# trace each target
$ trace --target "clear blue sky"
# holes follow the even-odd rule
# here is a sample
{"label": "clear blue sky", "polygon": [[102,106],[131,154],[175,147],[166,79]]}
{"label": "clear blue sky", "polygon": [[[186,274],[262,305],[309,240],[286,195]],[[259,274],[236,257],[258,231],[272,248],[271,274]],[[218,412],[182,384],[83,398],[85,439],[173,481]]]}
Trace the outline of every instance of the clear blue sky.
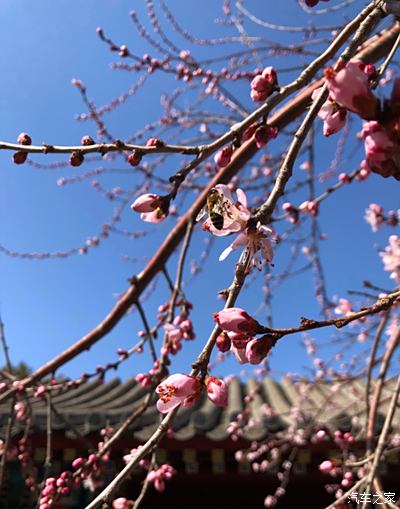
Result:
{"label": "clear blue sky", "polygon": [[[95,33],[99,25],[118,43],[126,44],[138,55],[155,51],[138,36],[128,15],[133,7],[145,21],[143,2],[95,0],[22,1],[2,0],[0,7],[0,35],[2,75],[0,101],[0,139],[14,142],[21,131],[29,132],[35,143],[78,144],[83,134],[97,135],[93,124],[76,122],[75,115],[86,111],[77,90],[71,86],[71,78],[82,79],[96,105],[105,104],[130,87],[137,79],[136,75],[111,70],[109,64],[120,60],[117,54],[111,54]],[[131,264],[120,259],[123,254],[142,260],[155,250],[160,239],[173,224],[173,220],[157,228],[141,223],[137,216],[126,210],[120,226],[132,230],[151,230],[144,240],[131,241],[115,235],[85,256],[76,255],[64,260],[31,261],[11,258],[0,253],[0,307],[13,362],[24,360],[35,369],[78,339],[100,321],[115,303],[117,294],[127,288],[127,278],[141,270],[143,263]],[[0,152],[0,242],[9,249],[22,252],[67,250],[84,243],[86,238],[97,234],[101,224],[109,220],[116,203],[105,200],[90,184],[92,179],[62,187],[56,185],[59,178],[72,176],[97,167],[100,163],[87,164],[76,170],[68,166],[52,170],[40,170],[28,165],[14,166],[9,152]],[[360,289],[365,278],[390,288],[392,284],[382,269],[376,246],[385,247],[388,235],[397,231],[385,229],[374,235],[363,219],[364,211],[371,202],[381,203],[386,209],[398,209],[398,181],[372,176],[368,181],[343,188],[335,198],[324,203],[321,214],[322,229],[329,236],[321,245],[329,296],[345,296],[348,289]],[[176,361],[176,370],[187,371],[213,326],[212,312],[221,308],[216,292],[230,283],[237,253],[221,264],[218,255],[230,242],[223,239],[215,242],[206,270],[186,287],[188,297],[196,305],[193,314],[198,340],[186,345],[186,353]],[[115,137],[125,139],[145,124],[158,118],[161,111],[159,95],[178,86],[173,80],[156,74],[124,107],[106,117],[107,123]],[[313,301],[312,275],[308,273],[285,283],[274,297],[274,323],[278,326],[294,325],[300,316],[318,317],[318,308]],[[135,315],[130,315],[92,350],[62,368],[61,372],[70,377],[115,359],[117,347],[129,347],[135,342],[141,325]],[[189,2],[174,0],[167,3],[189,32],[200,37],[214,37],[237,34],[236,30],[215,24],[214,19],[222,14],[217,1]],[[307,17],[294,0],[281,2],[265,1],[261,7],[254,1],[247,3],[263,18],[275,23],[302,25]],[[310,363],[299,346],[300,337],[289,337],[275,349],[270,365],[275,372],[302,371]],[[318,137],[316,163],[318,173],[326,172],[335,150],[334,142]],[[262,298],[260,276],[252,290],[239,299],[238,304],[254,313]],[[107,190],[119,185],[132,188],[135,184],[134,175],[108,174],[98,179]],[[146,355],[132,359],[120,369],[119,375],[125,377],[150,368]],[[182,49],[188,49],[200,60],[214,49],[192,46],[172,33],[172,39]],[[167,293],[163,283],[158,294],[148,301],[149,319],[154,323],[157,305],[165,300]],[[198,258],[204,247],[205,233],[198,230],[188,258]],[[256,27],[251,32],[277,41],[287,36]],[[172,157],[165,162],[159,174],[166,178],[175,171],[175,161]],[[283,247],[277,255],[274,271],[282,271],[288,255]],[[247,108],[254,107],[248,97],[248,87],[242,85],[238,94]],[[241,368],[230,362],[216,371],[225,374]],[[39,162],[56,162],[67,158],[49,156],[33,158]],[[351,171],[362,157],[360,149],[344,171]],[[321,24],[333,24],[340,18],[330,15],[321,17]],[[294,65],[300,57],[277,61],[281,65]],[[224,55],[238,46],[226,45],[216,51]],[[121,159],[111,166],[127,171],[128,165]],[[348,143],[350,152],[356,144],[351,136]],[[298,193],[297,205],[306,197]],[[284,83],[290,78],[283,74],[280,82]],[[264,56],[262,65],[269,65],[269,60]],[[319,189],[336,181],[334,177]]]}

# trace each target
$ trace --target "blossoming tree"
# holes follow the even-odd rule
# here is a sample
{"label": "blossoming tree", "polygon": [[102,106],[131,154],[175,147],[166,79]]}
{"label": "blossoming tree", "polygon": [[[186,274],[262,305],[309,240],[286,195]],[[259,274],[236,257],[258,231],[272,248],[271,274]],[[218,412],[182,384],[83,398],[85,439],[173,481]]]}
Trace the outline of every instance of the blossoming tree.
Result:
{"label": "blossoming tree", "polygon": [[[113,68],[139,75],[139,80],[129,91],[103,107],[96,106],[82,80],[72,80],[87,110],[78,120],[95,124],[96,133],[84,135],[76,145],[35,144],[35,133],[21,132],[16,141],[0,141],[0,150],[11,152],[14,165],[61,169],[71,165],[76,173],[57,179],[60,187],[98,177],[91,185],[108,200],[120,202],[109,221],[101,226],[100,233],[68,251],[23,253],[1,244],[3,254],[17,258],[42,259],[89,255],[108,238],[119,235],[135,240],[135,251],[140,239],[155,231],[161,241],[150,258],[129,281],[129,285],[103,320],[84,336],[21,380],[13,378],[5,335],[1,334],[6,361],[0,388],[0,402],[10,402],[10,426],[1,443],[0,484],[4,478],[8,458],[17,453],[24,468],[24,476],[40,509],[51,508],[77,484],[101,477],[101,464],[125,429],[152,404],[163,417],[150,439],[124,457],[126,465],[111,482],[101,482],[87,509],[139,507],[150,485],[160,492],[176,472],[170,464],[156,464],[153,450],[170,430],[178,411],[197,405],[204,395],[216,406],[227,406],[230,377],[217,376],[219,367],[229,357],[235,367],[246,366],[260,379],[274,370],[274,351],[296,334],[301,338],[314,367],[307,384],[328,380],[335,386],[357,378],[365,384],[365,413],[352,423],[365,438],[365,449],[352,451],[356,431],[328,433],[313,415],[313,425],[305,427],[300,417],[281,442],[292,447],[331,439],[341,453],[341,460],[325,459],[318,468],[329,477],[334,508],[345,507],[351,491],[382,492],[378,469],[386,454],[399,446],[399,435],[391,429],[400,391],[400,377],[394,363],[400,335],[397,307],[400,295],[400,238],[396,233],[400,218],[395,204],[377,193],[365,212],[365,219],[374,232],[381,230],[389,239],[378,253],[391,280],[383,287],[361,275],[354,298],[332,297],[327,286],[321,246],[325,238],[324,206],[340,207],[340,195],[346,187],[353,196],[378,189],[384,178],[393,189],[400,179],[400,78],[396,77],[396,53],[400,40],[400,1],[324,0],[300,0],[289,7],[307,20],[305,26],[273,25],[243,1],[224,0],[218,23],[230,35],[217,38],[196,38],[183,28],[166,1],[146,1],[150,30],[134,11],[130,15],[139,35],[149,46],[149,53],[137,56],[133,46],[98,28],[98,37],[119,59]],[[71,461],[71,470],[38,478],[30,459],[25,437],[15,445],[10,434],[14,418],[29,426],[32,416],[31,399],[43,399],[52,413],[51,394],[74,390],[89,379],[103,380],[107,373],[133,360],[136,380],[146,391],[145,402],[126,422],[106,431],[96,451]],[[180,83],[163,96],[161,117],[122,139],[115,139],[106,121],[107,113],[117,113],[151,75],[172,76]],[[115,359],[74,379],[61,379],[56,372],[107,336],[128,313],[135,311],[142,324],[136,344],[118,350]],[[283,283],[300,274],[314,282],[317,316],[300,318],[285,308],[287,326],[277,325],[273,297],[284,290]],[[218,281],[221,301],[211,314],[202,313],[204,301],[215,297],[191,295],[189,280],[206,277],[212,251],[218,251],[218,263],[231,261],[232,281]],[[145,482],[135,501],[120,496],[119,487],[139,464],[143,468]],[[383,426],[377,433],[376,421],[385,379],[397,376]],[[99,180],[108,172],[117,176],[117,164],[128,172],[129,183],[108,190]],[[278,454],[279,444],[266,442],[255,444],[261,454],[248,457],[259,472],[262,455]],[[285,492],[290,475],[281,472],[279,489],[266,495],[264,506],[276,506]],[[194,339],[197,353],[179,373],[174,370],[174,361]],[[246,423],[242,415],[228,427],[233,438]],[[147,351],[149,365],[137,369],[136,355]],[[195,321],[200,308],[208,331],[206,338]],[[190,253],[190,243],[206,242],[199,257]],[[329,346],[327,358],[316,357],[319,341]],[[159,313],[145,307],[148,289]],[[51,423],[49,419],[47,463],[51,464]],[[300,287],[295,298],[308,310]],[[319,26],[318,21],[332,17],[335,24]],[[315,162],[324,159],[326,172],[320,172]],[[196,56],[203,45],[208,56]],[[281,463],[289,472],[292,460]],[[219,52],[231,43],[235,50]],[[118,225],[128,220],[127,230]]]}

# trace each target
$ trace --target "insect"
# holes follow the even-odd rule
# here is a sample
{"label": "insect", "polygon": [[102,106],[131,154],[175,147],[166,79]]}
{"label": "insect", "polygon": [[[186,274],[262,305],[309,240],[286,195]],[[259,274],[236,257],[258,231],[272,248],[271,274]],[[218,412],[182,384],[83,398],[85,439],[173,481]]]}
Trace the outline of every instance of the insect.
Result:
{"label": "insect", "polygon": [[225,211],[224,206],[225,202],[224,197],[222,193],[216,189],[212,189],[207,196],[206,206],[202,209],[196,219],[198,222],[203,216],[207,211],[212,225],[218,230],[222,230],[224,223],[224,213]]}

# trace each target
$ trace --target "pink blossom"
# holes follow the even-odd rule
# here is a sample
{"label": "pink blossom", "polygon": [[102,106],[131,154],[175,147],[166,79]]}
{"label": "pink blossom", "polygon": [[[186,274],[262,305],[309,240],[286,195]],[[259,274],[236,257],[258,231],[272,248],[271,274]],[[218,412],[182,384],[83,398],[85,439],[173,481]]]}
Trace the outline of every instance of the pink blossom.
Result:
{"label": "pink blossom", "polygon": [[40,385],[37,389],[34,394],[34,397],[40,397],[45,394],[47,390],[45,385]]}
{"label": "pink blossom", "polygon": [[331,473],[335,468],[335,464],[333,461],[329,460],[325,460],[318,466],[319,470],[323,473]]}
{"label": "pink blossom", "polygon": [[375,121],[371,121],[364,124],[362,131],[362,135],[364,138],[365,151],[368,163],[381,162],[387,160],[392,156],[396,146],[389,136],[385,128]]}
{"label": "pink blossom", "polygon": [[266,100],[268,96],[272,94],[277,87],[277,75],[275,69],[270,66],[264,69],[261,74],[254,77],[251,83],[251,97],[253,101],[257,102],[261,102]]}
{"label": "pink blossom", "polygon": [[241,308],[235,307],[227,308],[215,313],[214,314],[214,319],[218,324],[222,330],[236,332],[242,332],[250,334],[255,334],[261,328],[260,324],[245,311]]}
{"label": "pink blossom", "polygon": [[147,213],[155,211],[159,207],[160,203],[160,196],[153,194],[145,194],[138,197],[131,206],[131,209],[136,212],[143,213]]}
{"label": "pink blossom", "polygon": [[248,360],[246,356],[246,347],[249,341],[253,339],[251,335],[241,332],[227,332],[231,342],[231,350],[234,354],[239,363],[242,364],[248,363]]}
{"label": "pink blossom", "polygon": [[160,208],[159,208],[155,210],[155,211],[147,213],[142,213],[140,216],[143,221],[156,224],[162,221],[167,217],[168,213],[169,212],[166,212]]}
{"label": "pink blossom", "polygon": [[266,335],[258,339],[255,338],[248,342],[246,346],[246,357],[248,361],[252,364],[260,364],[265,358],[276,343],[276,339],[269,335]]}
{"label": "pink blossom", "polygon": [[[323,133],[325,136],[329,136],[337,132],[343,128],[345,124],[347,115],[347,111],[329,98],[324,104],[323,104],[318,113],[319,118],[324,121],[323,129]],[[320,93],[321,88],[317,88],[312,94],[312,100],[316,100]]]}
{"label": "pink blossom", "polygon": [[265,498],[264,502],[264,506],[267,507],[273,507],[277,505],[278,501],[277,497],[275,496],[269,495]]}
{"label": "pink blossom", "polygon": [[114,500],[112,504],[112,508],[115,509],[130,509],[133,507],[134,503],[132,500],[129,500],[123,497],[121,497],[119,498]]}
{"label": "pink blossom", "polygon": [[248,363],[248,360],[246,356],[246,348],[244,347],[238,346],[238,344],[236,344],[232,343],[231,348],[231,350],[240,364],[244,364]]}
{"label": "pink blossom", "polygon": [[165,330],[169,341],[174,342],[179,342],[183,337],[183,332],[180,327],[177,327],[172,324],[168,323],[164,325]]}
{"label": "pink blossom", "polygon": [[323,441],[327,439],[328,437],[326,431],[321,429],[320,431],[319,429],[315,435],[316,440],[317,438],[317,441]]}
{"label": "pink blossom", "polygon": [[191,54],[189,50],[182,50],[179,55],[180,59],[185,60],[187,60],[190,56]]}
{"label": "pink blossom", "polygon": [[341,172],[338,177],[338,181],[342,184],[350,183],[350,176],[349,178],[348,174]]}
{"label": "pink blossom", "polygon": [[336,102],[341,106],[360,115],[364,119],[370,120],[376,117],[379,105],[377,98],[371,93],[370,83],[368,74],[364,72],[365,64],[358,60],[351,60],[345,67],[335,72],[333,68],[328,68],[325,73],[328,88],[331,100]]}
{"label": "pink blossom", "polygon": [[19,420],[24,421],[26,418],[27,417],[26,412],[26,407],[25,403],[20,401],[20,402],[15,403],[14,407],[15,415],[16,419]]}
{"label": "pink blossom", "polygon": [[272,127],[268,125],[262,125],[257,128],[255,132],[254,137],[257,148],[261,148],[269,141],[276,138],[278,134],[278,128],[276,127]]}
{"label": "pink blossom", "polygon": [[367,223],[371,225],[372,231],[376,232],[383,223],[384,222],[383,209],[379,204],[371,203],[365,213],[364,217]]}
{"label": "pink blossom", "polygon": [[345,317],[353,312],[352,303],[348,300],[343,298],[339,298],[339,302],[334,311],[335,313],[339,315],[343,314]]}
{"label": "pink blossom", "polygon": [[233,151],[232,146],[226,146],[217,152],[214,158],[215,163],[221,168],[226,166],[230,163]]}
{"label": "pink blossom", "polygon": [[258,75],[256,76],[255,76],[250,85],[251,85],[252,90],[254,90],[257,92],[264,92],[265,90],[269,85],[268,86],[268,82],[262,75]]}
{"label": "pink blossom", "polygon": [[382,259],[384,266],[385,271],[391,272],[390,278],[395,280],[398,284],[400,281],[400,238],[396,235],[391,235],[389,238],[389,245],[385,249],[385,250],[379,253]]}
{"label": "pink blossom", "polygon": [[225,353],[223,352],[227,352],[230,349],[231,345],[231,340],[228,334],[224,331],[219,334],[219,335],[216,340],[216,345],[219,351]]}
{"label": "pink blossom", "polygon": [[181,404],[186,407],[193,406],[199,399],[201,392],[201,384],[198,378],[182,374],[173,374],[157,386],[156,391],[160,398],[157,402],[157,409],[162,413],[166,413]]}
{"label": "pink blossom", "polygon": [[368,169],[380,174],[384,177],[394,176],[398,181],[400,177],[399,172],[400,163],[399,154],[400,146],[387,129],[375,121],[364,123],[363,129],[361,134],[364,138],[364,143],[366,158],[365,165]]}
{"label": "pink blossom", "polygon": [[224,381],[214,376],[208,376],[205,380],[206,389],[208,398],[214,403],[219,406],[226,407],[228,400],[228,387]]}
{"label": "pink blossom", "polygon": [[319,212],[319,205],[317,201],[313,200],[308,200],[304,202],[299,206],[298,210],[304,213],[308,213],[312,216],[317,216]]}
{"label": "pink blossom", "polygon": [[239,232],[239,234],[229,247],[224,250],[218,260],[223,261],[234,250],[243,247],[249,249],[249,264],[259,268],[263,265],[264,261],[271,262],[273,258],[273,251],[270,236],[273,233],[271,229],[259,223],[255,228],[247,228],[248,221],[251,216],[251,208],[249,207],[246,195],[241,189],[237,189],[236,193],[238,199],[234,204],[231,192],[227,186],[223,185],[219,185],[213,188],[220,192],[224,210],[224,220],[223,227],[219,230],[215,228],[210,219],[207,219],[203,224],[203,229],[209,230],[213,234],[217,236],[225,236],[231,233]]}
{"label": "pink blossom", "polygon": [[248,207],[246,194],[241,189],[237,189],[236,193],[237,197],[236,203],[228,186],[220,183],[211,190],[216,191],[220,194],[220,200],[224,218],[223,227],[220,229],[216,229],[209,217],[203,224],[203,229],[208,231],[216,236],[225,236],[242,230],[247,227],[247,223],[251,216],[250,208]]}
{"label": "pink blossom", "polygon": [[162,492],[165,490],[165,480],[170,480],[176,472],[174,468],[167,464],[163,464],[161,467],[148,473],[147,478],[148,481],[153,483],[154,487],[157,491]]}
{"label": "pink blossom", "polygon": [[273,251],[271,242],[269,237],[272,232],[270,228],[260,224],[259,223],[255,229],[249,228],[244,232],[240,233],[232,243],[220,255],[219,260],[223,261],[232,251],[241,247],[246,247],[249,254],[249,265],[256,266],[260,271],[265,261],[269,263],[273,258]]}

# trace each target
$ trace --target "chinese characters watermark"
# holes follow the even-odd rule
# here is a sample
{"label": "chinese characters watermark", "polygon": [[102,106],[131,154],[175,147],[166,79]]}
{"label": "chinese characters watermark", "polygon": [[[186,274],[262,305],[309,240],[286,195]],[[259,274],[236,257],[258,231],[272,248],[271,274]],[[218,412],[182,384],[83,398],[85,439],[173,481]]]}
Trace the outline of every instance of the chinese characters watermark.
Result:
{"label": "chinese characters watermark", "polygon": [[378,505],[383,505],[389,502],[395,503],[394,496],[395,498],[395,493],[388,492],[380,493],[352,492],[348,497],[348,504],[352,501],[359,503],[367,502]]}

